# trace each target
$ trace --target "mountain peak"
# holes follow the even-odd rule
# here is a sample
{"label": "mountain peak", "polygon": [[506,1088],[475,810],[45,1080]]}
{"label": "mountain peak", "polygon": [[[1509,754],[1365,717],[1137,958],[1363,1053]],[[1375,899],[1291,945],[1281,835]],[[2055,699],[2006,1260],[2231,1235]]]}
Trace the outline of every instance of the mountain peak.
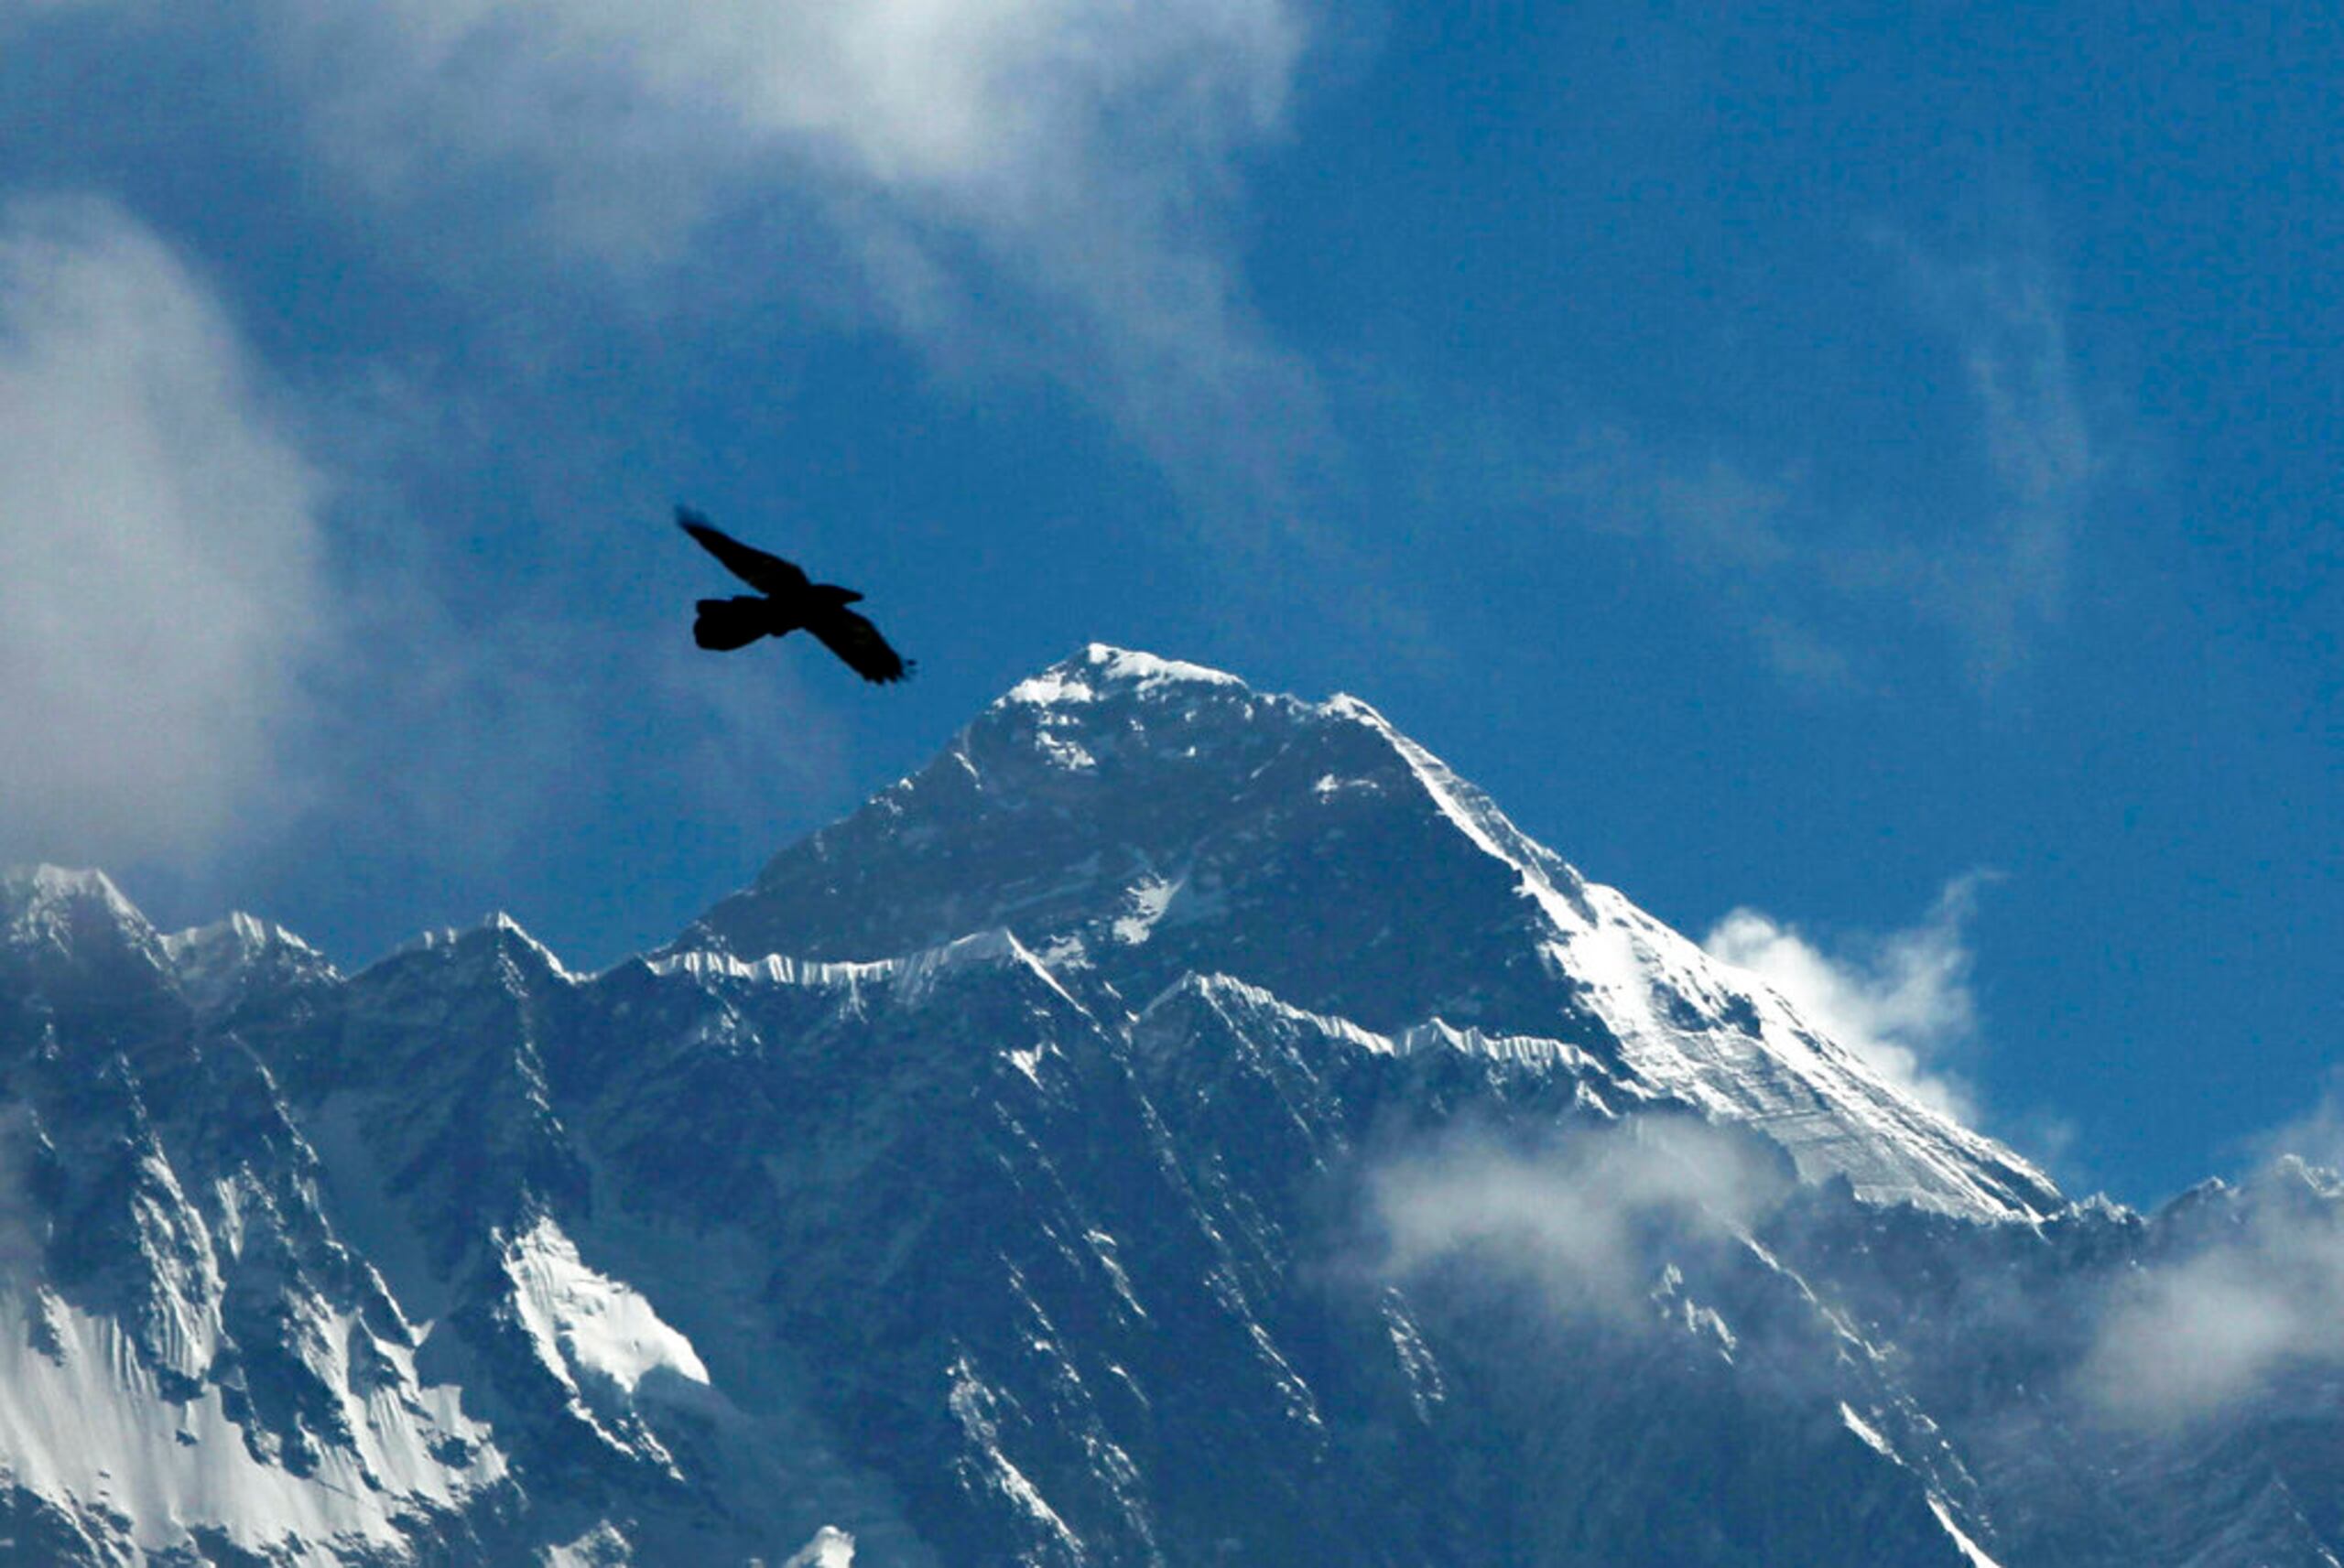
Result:
{"label": "mountain peak", "polygon": [[1982,1217],[2035,1217],[2062,1201],[2047,1181],[2011,1152],[1914,1102],[1800,1016],[1757,977],[1731,969],[1517,828],[1489,797],[1355,697],[1313,701],[1255,690],[1232,675],[1156,655],[1096,643],[1017,686],[984,711],[930,765],[773,860],[751,887],[711,908],[672,948],[831,961],[889,959],[998,926],[1054,971],[1137,1004],[1193,974],[1226,974],[1298,1009],[1394,1039],[1440,1022],[1459,1038],[1555,1040],[1659,1098],[1768,1131],[1814,1179],[1845,1173],[1863,1195]]}
{"label": "mountain peak", "polygon": [[59,917],[69,909],[103,914],[119,922],[144,922],[144,918],[104,871],[41,863],[0,871],[0,914],[16,925]]}
{"label": "mountain peak", "polygon": [[166,964],[159,937],[146,917],[103,871],[39,864],[0,871],[0,948],[12,949],[38,962],[73,966],[126,958],[140,968],[160,968]]}
{"label": "mountain peak", "polygon": [[1239,693],[1249,689],[1243,681],[1232,675],[1202,665],[1093,642],[1076,654],[1012,687],[994,706],[1016,705],[1048,706],[1091,703],[1111,695],[1150,695],[1173,687],[1232,688]]}
{"label": "mountain peak", "polygon": [[526,929],[515,917],[502,910],[494,910],[470,926],[436,928],[421,932],[396,948],[381,964],[390,964],[429,955],[443,960],[484,960],[518,954],[526,957],[530,967],[560,980],[570,981],[578,979],[552,950]]}
{"label": "mountain peak", "polygon": [[260,981],[328,983],[340,979],[339,971],[322,954],[298,935],[243,912],[233,912],[223,919],[163,935],[159,940],[182,993],[203,1013],[223,1011],[248,986]]}
{"label": "mountain peak", "polygon": [[[1397,747],[1428,758],[1370,704],[1348,693],[1336,693],[1321,702],[1257,689],[1236,675],[1203,665],[1095,642],[1070,656],[1017,683],[989,707],[960,738],[960,752],[966,756],[970,737],[1004,725],[1043,735],[1077,730],[1112,740],[1119,735],[1172,747],[1183,757],[1199,756],[1203,731],[1216,720],[1340,734],[1356,726]],[[1059,770],[1085,767],[1070,747],[1043,740],[1034,749]]]}

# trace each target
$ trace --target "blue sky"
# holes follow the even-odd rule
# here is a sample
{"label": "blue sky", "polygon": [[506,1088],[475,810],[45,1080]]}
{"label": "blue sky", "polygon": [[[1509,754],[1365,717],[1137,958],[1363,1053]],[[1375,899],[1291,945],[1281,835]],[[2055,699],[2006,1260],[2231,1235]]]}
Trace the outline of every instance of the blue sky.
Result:
{"label": "blue sky", "polygon": [[[162,921],[250,907],[360,963],[418,929],[504,907],[580,965],[662,939],[784,844],[917,763],[1001,689],[1093,639],[1223,665],[1270,689],[1358,692],[1490,791],[1528,831],[1687,932],[1828,992],[1825,1005],[2070,1183],[2143,1202],[2252,1157],[2280,1127],[2319,1124],[2339,1039],[2339,487],[2343,37],[2316,8],[1826,7],[1797,15],[1633,5],[1318,8],[1292,0],[878,0],[848,8],[713,1],[658,20],[614,0],[241,0],[191,19],[124,0],[0,0],[0,858],[105,865]],[[712,662],[684,639],[711,567],[667,526],[677,499],[864,590],[922,676],[875,693],[797,646]]]}

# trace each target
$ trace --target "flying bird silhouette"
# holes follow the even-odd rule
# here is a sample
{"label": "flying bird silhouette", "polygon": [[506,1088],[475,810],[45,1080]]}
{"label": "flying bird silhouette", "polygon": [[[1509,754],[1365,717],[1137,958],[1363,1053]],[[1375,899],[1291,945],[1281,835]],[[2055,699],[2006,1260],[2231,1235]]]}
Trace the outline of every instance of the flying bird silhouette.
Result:
{"label": "flying bird silhouette", "polygon": [[698,600],[693,638],[701,648],[730,652],[768,635],[779,637],[799,629],[808,631],[852,669],[874,684],[900,681],[917,666],[904,660],[866,617],[845,607],[863,599],[862,593],[835,585],[812,583],[797,565],[732,539],[689,509],[678,506],[676,514],[678,525],[738,577],[762,595]]}

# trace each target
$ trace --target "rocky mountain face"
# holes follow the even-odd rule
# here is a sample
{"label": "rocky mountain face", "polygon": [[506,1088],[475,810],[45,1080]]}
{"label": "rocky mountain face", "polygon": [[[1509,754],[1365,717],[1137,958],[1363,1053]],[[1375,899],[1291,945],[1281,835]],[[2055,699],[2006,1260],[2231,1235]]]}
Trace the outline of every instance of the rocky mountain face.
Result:
{"label": "rocky mountain face", "polygon": [[[0,887],[0,1557],[37,1563],[1063,1564],[1165,1563],[2319,1564],[2344,1547],[2344,1387],[2317,1313],[2272,1316],[2344,1267],[2344,1189],[2304,1166],[2191,1194],[2153,1217],[2067,1199],[2013,1152],[1904,1098],[1753,976],[1726,967],[1560,860],[1362,703],[1269,697],[1215,672],[1094,646],[997,701],[931,765],[780,857],[662,951],[579,976],[507,920],[429,937],[347,978],[288,933],[245,918],[161,935],[98,873],[17,872]],[[2266,1327],[2196,1383],[2158,1380],[2159,1346],[2224,1288],[2246,1291]]]}

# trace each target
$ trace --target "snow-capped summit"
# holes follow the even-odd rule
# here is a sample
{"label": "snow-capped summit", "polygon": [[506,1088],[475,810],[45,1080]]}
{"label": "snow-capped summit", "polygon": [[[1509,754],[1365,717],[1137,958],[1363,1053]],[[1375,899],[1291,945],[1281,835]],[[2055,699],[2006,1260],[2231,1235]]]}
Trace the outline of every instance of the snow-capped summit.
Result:
{"label": "snow-capped summit", "polygon": [[240,912],[201,926],[161,934],[103,871],[42,865],[0,872],[0,962],[17,965],[24,984],[53,999],[86,992],[114,1010],[186,1007],[206,1013],[223,1012],[250,989],[331,983],[340,977],[323,955],[290,931]]}
{"label": "snow-capped summit", "polygon": [[995,705],[1027,704],[1037,706],[1093,702],[1107,695],[1145,694],[1172,687],[1245,688],[1241,678],[1203,665],[1092,642],[1078,654],[1012,687]]}
{"label": "snow-capped summit", "polygon": [[1811,1179],[1845,1173],[1861,1195],[1984,1217],[2033,1217],[2062,1203],[2047,1179],[2008,1151],[1915,1102],[1814,1027],[1758,978],[1722,964],[1519,830],[1492,802],[1357,697],[1312,702],[1253,690],[1233,675],[1095,643],[1010,689],[926,768],[771,861],[751,888],[713,908],[678,946],[842,959],[883,957],[1002,926],[1059,970],[1103,981],[1134,1008],[1185,975],[1224,973],[1263,987],[1288,1003],[1389,1033],[1436,1022],[1565,1042],[1612,1065],[1634,1092],[1759,1128],[1782,1144]]}
{"label": "snow-capped summit", "polygon": [[304,983],[331,983],[341,977],[331,961],[301,937],[284,928],[238,911],[224,919],[163,935],[161,944],[181,991],[200,1011],[217,1012],[229,1008],[241,997],[253,989]]}
{"label": "snow-capped summit", "polygon": [[84,1019],[83,1034],[99,1056],[167,1032],[186,1008],[170,977],[170,961],[162,939],[149,922],[103,872],[44,865],[0,872],[0,986],[21,993],[39,1010],[16,1021],[0,1012],[0,1055],[10,1044],[50,1039],[47,1019],[60,1014]]}
{"label": "snow-capped summit", "polygon": [[21,949],[45,946],[67,954],[92,936],[142,945],[154,939],[153,928],[104,872],[40,864],[0,871],[0,930],[9,946]]}

